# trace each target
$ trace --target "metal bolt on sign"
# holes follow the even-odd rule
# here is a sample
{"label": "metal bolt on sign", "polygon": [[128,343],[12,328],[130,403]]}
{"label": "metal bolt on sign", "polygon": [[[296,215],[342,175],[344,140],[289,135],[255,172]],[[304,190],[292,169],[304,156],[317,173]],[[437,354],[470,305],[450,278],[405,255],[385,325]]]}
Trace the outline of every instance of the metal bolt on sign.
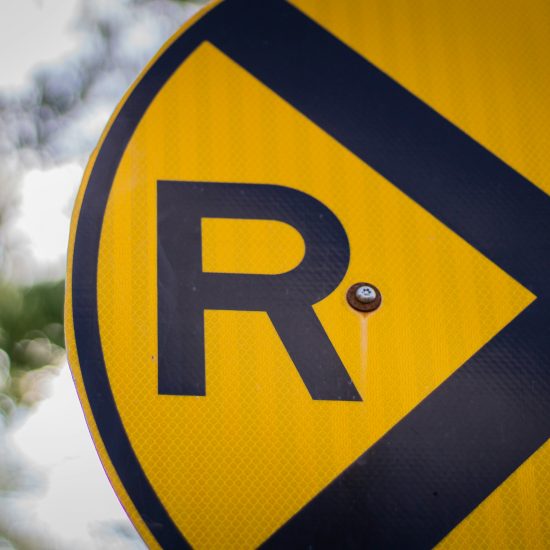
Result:
{"label": "metal bolt on sign", "polygon": [[347,300],[350,306],[358,311],[367,313],[375,311],[380,307],[382,299],[380,291],[373,285],[369,283],[359,282],[350,287],[347,292]]}
{"label": "metal bolt on sign", "polygon": [[376,291],[369,285],[363,285],[356,289],[355,295],[358,300],[363,303],[371,303],[376,299],[377,295]]}

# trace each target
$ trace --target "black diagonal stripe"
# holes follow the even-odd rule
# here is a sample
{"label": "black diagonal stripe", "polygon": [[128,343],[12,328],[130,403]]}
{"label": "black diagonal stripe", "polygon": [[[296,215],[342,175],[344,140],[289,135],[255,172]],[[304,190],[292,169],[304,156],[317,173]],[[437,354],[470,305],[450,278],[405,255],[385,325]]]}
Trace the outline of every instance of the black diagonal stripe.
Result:
{"label": "black diagonal stripe", "polygon": [[550,353],[547,298],[550,294],[550,202],[547,195],[352,50],[296,10],[280,0],[232,0],[213,14],[210,39],[215,45],[466,240],[539,296],[539,300],[488,344],[268,541],[267,547],[431,547],[439,541],[542,444],[550,436]]}
{"label": "black diagonal stripe", "polygon": [[267,541],[266,548],[430,548],[436,545],[443,537],[547,439],[549,431],[550,385],[544,367],[550,356],[550,342],[540,347],[540,323],[548,320],[548,310],[532,306],[452,376]]}

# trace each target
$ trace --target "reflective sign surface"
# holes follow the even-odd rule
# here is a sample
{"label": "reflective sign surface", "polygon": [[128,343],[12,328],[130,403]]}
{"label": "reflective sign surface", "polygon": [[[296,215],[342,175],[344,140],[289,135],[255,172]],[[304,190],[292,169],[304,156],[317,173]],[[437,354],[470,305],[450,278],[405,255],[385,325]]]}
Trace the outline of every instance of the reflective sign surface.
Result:
{"label": "reflective sign surface", "polygon": [[[511,6],[479,14],[477,6],[457,3],[451,16],[436,3],[421,3],[413,15],[409,3],[226,0],[217,4],[165,46],[121,103],[90,163],[73,218],[67,291],[67,335],[72,369],[96,445],[115,489],[146,542],[153,547],[240,548],[259,547],[398,547],[544,547],[550,536],[550,450],[550,344],[548,336],[550,278],[550,162],[544,156],[550,105],[543,92],[550,77],[547,64],[537,65],[537,52],[544,54],[543,5],[537,18]],[[382,294],[382,307],[367,316],[352,309],[345,298],[349,287],[363,280],[375,284]],[[530,24],[533,52],[522,42]]]}

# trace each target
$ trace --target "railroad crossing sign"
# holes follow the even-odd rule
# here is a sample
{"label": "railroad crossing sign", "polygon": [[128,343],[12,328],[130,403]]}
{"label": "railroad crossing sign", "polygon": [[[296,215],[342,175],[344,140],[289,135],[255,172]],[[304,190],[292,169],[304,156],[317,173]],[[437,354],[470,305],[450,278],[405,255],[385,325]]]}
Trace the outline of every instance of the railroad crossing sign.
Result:
{"label": "railroad crossing sign", "polygon": [[[70,362],[92,435],[114,488],[146,542],[153,547],[410,547],[543,546],[550,538],[550,339],[548,334],[550,281],[550,162],[527,145],[537,137],[549,144],[550,103],[544,91],[534,115],[521,103],[521,81],[535,95],[544,78],[537,67],[537,36],[545,40],[543,4],[526,15],[520,6],[454,4],[449,15],[431,4],[296,0],[230,0],[213,4],[166,45],[121,102],[93,155],[75,207],[70,247],[66,311]],[[524,108],[534,136],[520,131]],[[532,39],[533,50],[514,50],[524,39]],[[508,117],[514,117],[516,133],[509,133]],[[531,80],[510,77],[515,68]]]}

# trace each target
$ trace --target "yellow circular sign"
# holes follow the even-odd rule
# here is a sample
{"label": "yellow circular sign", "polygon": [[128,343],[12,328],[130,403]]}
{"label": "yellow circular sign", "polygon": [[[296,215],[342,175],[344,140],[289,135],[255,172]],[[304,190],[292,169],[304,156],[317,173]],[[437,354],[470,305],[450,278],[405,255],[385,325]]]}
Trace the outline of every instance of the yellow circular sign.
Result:
{"label": "yellow circular sign", "polygon": [[[149,65],[116,110],[89,165],[73,216],[67,285],[66,324],[71,367],[95,443],[115,490],[148,545],[167,548],[338,547],[382,547],[483,546],[480,530],[493,540],[509,539],[534,548],[549,537],[548,494],[532,476],[550,480],[548,374],[549,347],[542,319],[548,320],[550,202],[547,195],[445,118],[452,112],[454,84],[435,79],[450,47],[447,37],[425,34],[423,24],[452,23],[432,5],[421,19],[375,12],[375,4],[337,1],[228,0],[214,4],[174,37]],[[468,133],[485,137],[476,107],[472,103]],[[472,33],[503,32],[514,22],[508,21],[470,29]],[[467,77],[475,92],[491,88],[477,73]],[[478,11],[455,6],[467,23]],[[514,513],[518,493],[524,500]]]}

